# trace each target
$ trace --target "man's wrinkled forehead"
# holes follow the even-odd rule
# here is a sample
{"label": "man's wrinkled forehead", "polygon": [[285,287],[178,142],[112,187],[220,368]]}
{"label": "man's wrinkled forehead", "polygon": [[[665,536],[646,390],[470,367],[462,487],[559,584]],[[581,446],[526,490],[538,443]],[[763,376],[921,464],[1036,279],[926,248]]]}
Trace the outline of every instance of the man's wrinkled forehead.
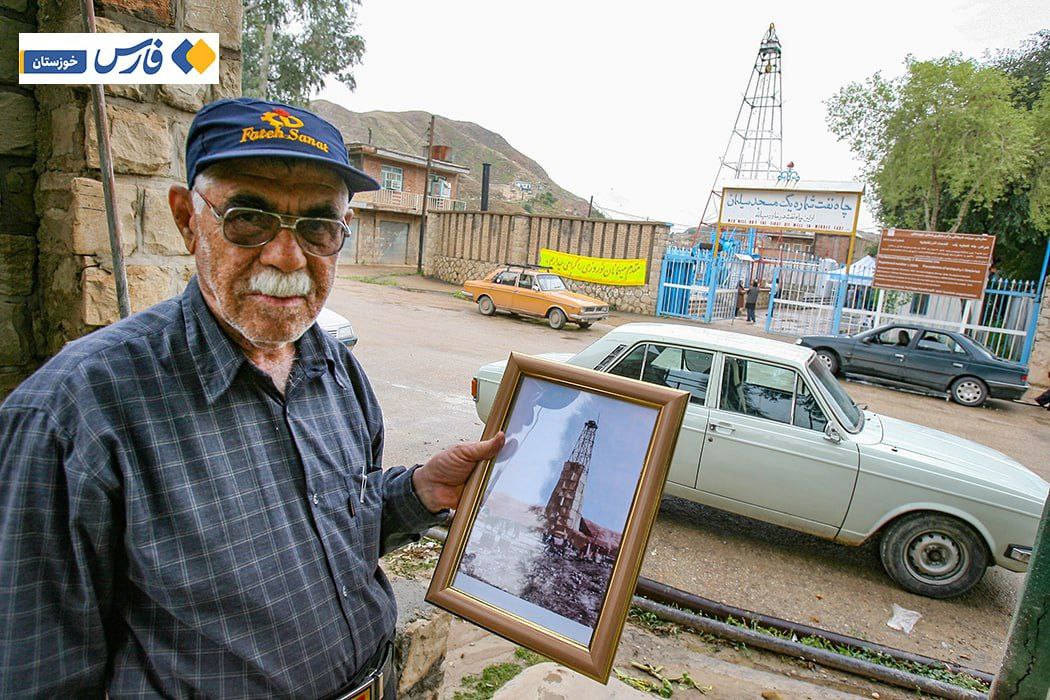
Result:
{"label": "man's wrinkled forehead", "polygon": [[205,181],[227,189],[255,191],[259,194],[305,196],[311,199],[329,198],[342,204],[349,202],[350,194],[343,178],[332,169],[324,166],[291,159],[273,158],[246,158],[216,163],[205,170],[201,175]]}

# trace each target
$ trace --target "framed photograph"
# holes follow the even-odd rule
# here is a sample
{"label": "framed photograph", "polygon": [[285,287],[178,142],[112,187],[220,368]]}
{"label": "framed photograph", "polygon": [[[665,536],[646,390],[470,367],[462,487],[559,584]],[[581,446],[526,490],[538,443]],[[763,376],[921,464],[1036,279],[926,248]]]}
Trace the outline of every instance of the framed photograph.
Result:
{"label": "framed photograph", "polygon": [[607,682],[665,482],[669,463],[687,404],[689,393],[523,355],[511,354],[484,433],[485,440],[503,430],[507,441],[495,459],[479,464],[466,485],[427,595],[427,601],[603,683]]}

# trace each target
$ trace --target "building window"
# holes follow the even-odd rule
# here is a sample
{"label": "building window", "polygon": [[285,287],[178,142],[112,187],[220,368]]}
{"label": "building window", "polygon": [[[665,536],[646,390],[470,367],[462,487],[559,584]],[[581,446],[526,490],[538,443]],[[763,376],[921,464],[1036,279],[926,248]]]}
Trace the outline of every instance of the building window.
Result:
{"label": "building window", "polygon": [[401,192],[403,188],[403,172],[402,168],[393,166],[382,166],[381,171],[381,179],[382,189]]}
{"label": "building window", "polygon": [[913,294],[911,301],[909,312],[912,315],[924,315],[928,313],[930,299],[930,295],[926,294]]}

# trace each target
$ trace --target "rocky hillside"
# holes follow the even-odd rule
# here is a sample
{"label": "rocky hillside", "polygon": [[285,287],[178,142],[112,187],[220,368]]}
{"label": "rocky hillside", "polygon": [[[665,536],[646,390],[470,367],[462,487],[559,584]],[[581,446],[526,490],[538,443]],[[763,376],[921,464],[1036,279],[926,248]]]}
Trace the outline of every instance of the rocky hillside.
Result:
{"label": "rocky hillside", "polygon": [[[501,136],[474,123],[447,119],[439,115],[436,120],[435,144],[451,146],[451,161],[470,167],[471,173],[461,177],[459,197],[467,202],[468,208],[477,208],[480,202],[482,162],[491,162],[490,207],[493,211],[585,216],[589,207],[586,200],[558,186],[537,162],[515,149]],[[422,111],[396,112],[376,111],[357,113],[325,100],[311,102],[310,108],[339,127],[347,141],[369,142],[369,130],[371,130],[371,144],[410,153],[425,154],[430,114]],[[531,191],[523,196],[514,181],[528,182],[532,185]]]}

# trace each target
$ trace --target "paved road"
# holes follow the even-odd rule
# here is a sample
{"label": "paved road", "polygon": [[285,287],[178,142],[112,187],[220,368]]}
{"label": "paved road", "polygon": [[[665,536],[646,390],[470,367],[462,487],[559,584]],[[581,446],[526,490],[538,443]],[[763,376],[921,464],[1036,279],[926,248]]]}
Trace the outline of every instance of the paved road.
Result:
{"label": "paved road", "polygon": [[[643,575],[726,603],[811,624],[991,671],[998,669],[1008,626],[1024,576],[994,567],[968,595],[951,601],[931,600],[904,592],[887,579],[873,547],[847,548],[813,537],[668,497],[664,502],[648,548]],[[352,320],[361,339],[355,352],[367,371],[384,410],[387,425],[386,464],[420,463],[450,443],[478,438],[483,428],[469,395],[470,374],[481,364],[506,357],[511,351],[530,353],[578,351],[619,323],[643,319],[624,315],[584,332],[573,327],[555,332],[543,324],[501,316],[482,318],[470,303],[442,294],[407,291],[393,287],[339,279],[328,305]],[[868,404],[872,410],[958,434],[1001,450],[1050,479],[1050,413],[1028,406],[999,402],[986,409],[968,409],[937,399],[851,382],[845,386],[856,401]],[[886,627],[893,602],[924,615],[909,636]],[[752,333],[757,330],[737,323],[732,329]]]}

